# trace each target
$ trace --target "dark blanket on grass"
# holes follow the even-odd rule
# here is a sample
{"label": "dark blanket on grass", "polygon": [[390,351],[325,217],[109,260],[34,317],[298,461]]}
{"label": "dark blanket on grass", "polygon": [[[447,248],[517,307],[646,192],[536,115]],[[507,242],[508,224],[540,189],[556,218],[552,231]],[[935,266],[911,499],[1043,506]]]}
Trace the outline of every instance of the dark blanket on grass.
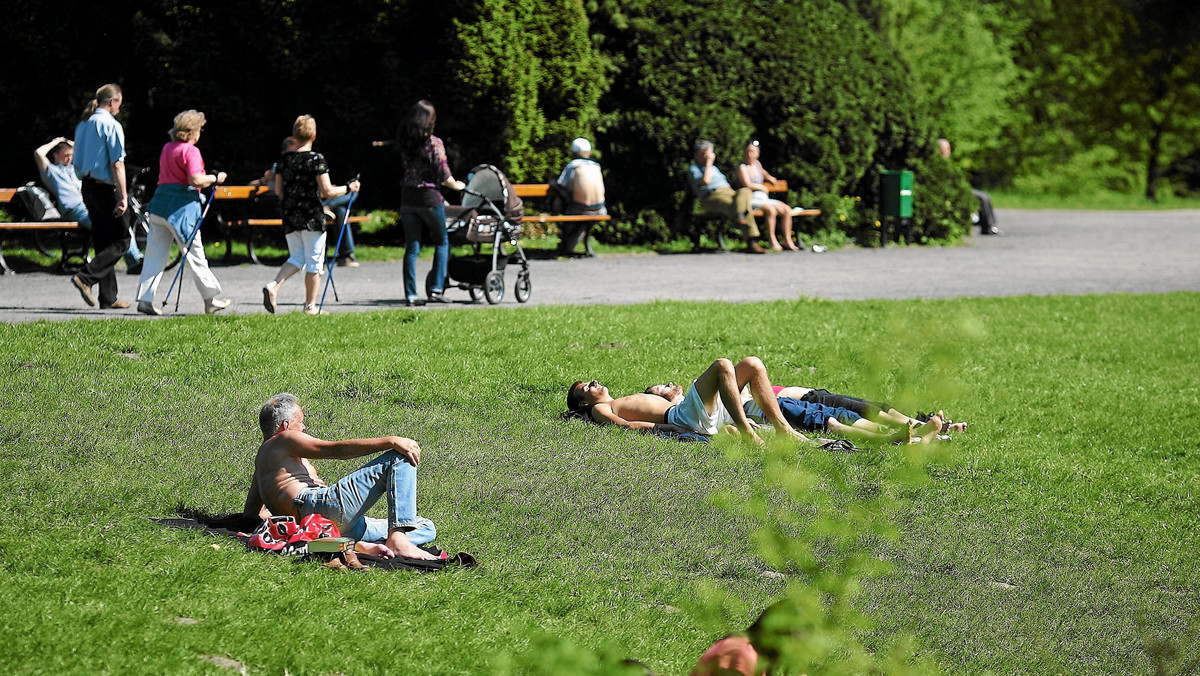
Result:
{"label": "dark blanket on grass", "polygon": [[[258,519],[248,519],[240,513],[221,515],[211,515],[183,509],[177,518],[152,518],[151,521],[169,527],[184,530],[199,530],[213,536],[234,538],[244,545],[249,543],[253,531],[262,521]],[[449,564],[456,564],[468,567],[476,565],[474,558],[468,554],[461,552],[448,558],[430,561],[400,558],[384,559],[365,554],[357,554],[359,561],[370,568],[385,570],[414,570],[420,572],[430,572],[442,570]],[[436,556],[441,556],[444,551],[430,545],[426,545],[419,548]],[[318,560],[315,556],[303,557],[300,560]]]}
{"label": "dark blanket on grass", "polygon": [[[683,442],[706,443],[710,441],[708,437],[694,432],[673,429],[666,427],[656,427],[644,429],[644,432],[657,436]],[[569,410],[561,413],[559,417],[564,421],[577,420],[595,425],[600,425],[585,412],[578,410]]]}

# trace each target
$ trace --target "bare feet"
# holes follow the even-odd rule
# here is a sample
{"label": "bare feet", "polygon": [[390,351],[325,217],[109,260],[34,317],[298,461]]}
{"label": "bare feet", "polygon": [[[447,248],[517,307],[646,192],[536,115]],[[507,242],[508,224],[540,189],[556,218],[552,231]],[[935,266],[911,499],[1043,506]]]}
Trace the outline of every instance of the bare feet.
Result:
{"label": "bare feet", "polygon": [[428,560],[437,560],[436,556],[421,549],[408,540],[404,533],[399,531],[391,531],[385,544],[394,552],[395,556],[411,559]]}
{"label": "bare feet", "polygon": [[913,438],[913,430],[907,426],[905,426],[886,436],[886,441],[894,443],[911,443]]}
{"label": "bare feet", "polygon": [[355,543],[355,550],[359,553],[370,555],[382,559],[388,559],[393,558],[397,555],[388,547],[383,543],[365,542],[360,541]]}
{"label": "bare feet", "polygon": [[[952,422],[945,425],[945,429],[941,431],[944,433],[953,432],[967,432],[968,422]],[[944,421],[948,419],[943,410],[939,410],[936,415]]]}
{"label": "bare feet", "polygon": [[783,249],[782,245],[780,245],[777,241],[773,241],[772,240],[771,245],[772,250],[777,251],[782,251]]}
{"label": "bare feet", "polygon": [[936,415],[932,415],[928,421],[916,427],[910,428],[911,436],[910,443],[923,444],[928,444],[935,440],[941,431],[942,424],[942,418]]}

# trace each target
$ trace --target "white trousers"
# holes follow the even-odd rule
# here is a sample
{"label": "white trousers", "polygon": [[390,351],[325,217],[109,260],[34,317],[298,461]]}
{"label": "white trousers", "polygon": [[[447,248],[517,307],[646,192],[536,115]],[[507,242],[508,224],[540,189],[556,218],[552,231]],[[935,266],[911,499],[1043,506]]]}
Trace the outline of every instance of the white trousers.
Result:
{"label": "white trousers", "polygon": [[[146,249],[138,289],[138,301],[153,303],[166,266],[169,261],[171,244],[174,240],[182,252],[188,244],[182,233],[175,230],[165,218],[150,213]],[[196,233],[192,246],[186,257],[186,268],[202,298],[206,300],[217,297],[221,292],[221,286],[209,267],[205,254],[200,233]]]}
{"label": "white trousers", "polygon": [[312,274],[321,274],[324,263],[326,248],[326,233],[306,230],[288,232],[285,236],[289,251],[288,264]]}

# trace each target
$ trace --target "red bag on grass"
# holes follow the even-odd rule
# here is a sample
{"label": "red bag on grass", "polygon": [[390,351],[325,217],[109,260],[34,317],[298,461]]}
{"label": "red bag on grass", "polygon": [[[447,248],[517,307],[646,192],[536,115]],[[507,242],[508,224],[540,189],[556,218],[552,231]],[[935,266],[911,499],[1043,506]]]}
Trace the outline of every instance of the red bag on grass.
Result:
{"label": "red bag on grass", "polygon": [[340,532],[334,523],[319,514],[309,514],[298,521],[292,516],[273,516],[265,520],[256,528],[247,544],[248,549],[273,552],[287,555],[296,554],[308,554],[308,543],[318,539],[340,537]]}

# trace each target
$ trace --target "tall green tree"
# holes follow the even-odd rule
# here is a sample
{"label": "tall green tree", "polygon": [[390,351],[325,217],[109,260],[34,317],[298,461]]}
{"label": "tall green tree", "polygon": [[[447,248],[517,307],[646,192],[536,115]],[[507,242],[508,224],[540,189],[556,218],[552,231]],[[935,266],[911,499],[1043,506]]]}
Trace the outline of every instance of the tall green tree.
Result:
{"label": "tall green tree", "polygon": [[988,153],[994,154],[1009,146],[1003,130],[1013,119],[1012,105],[1023,93],[1026,83],[1013,59],[1014,46],[1026,26],[1023,19],[1014,18],[999,5],[965,0],[878,0],[871,6],[860,6],[859,11],[873,17],[881,32],[898,51],[909,71],[908,92],[927,102],[935,132],[952,141],[957,149],[955,160],[971,171],[987,172],[978,161]]}
{"label": "tall green tree", "polygon": [[1200,10],[1196,3],[1179,0],[1122,0],[1123,8],[1128,12],[1130,28],[1123,36],[1122,45],[1131,63],[1129,78],[1136,86],[1128,88],[1130,101],[1121,108],[1133,125],[1141,122],[1148,137],[1145,143],[1146,197],[1156,200],[1164,147],[1176,136],[1194,148],[1200,148],[1200,141],[1195,140],[1200,133]]}
{"label": "tall green tree", "polygon": [[479,0],[454,20],[459,52],[453,78],[466,114],[489,133],[480,140],[492,139],[486,145],[496,154],[494,162],[501,165],[515,181],[541,181],[565,159],[567,143],[576,135],[591,135],[597,116],[596,104],[606,85],[602,63],[589,38],[589,22],[581,0]]}
{"label": "tall green tree", "polygon": [[1103,189],[1129,192],[1140,186],[1148,196],[1155,197],[1161,160],[1182,156],[1196,147],[1195,137],[1200,131],[1200,84],[1196,80],[1200,67],[1200,9],[1195,3],[1167,0],[1097,0],[1087,3],[1057,3],[1046,0],[1003,0],[1010,10],[1029,18],[1024,40],[1016,43],[1015,61],[1026,73],[1030,86],[1017,102],[1018,119],[1007,129],[1013,143],[1010,151],[992,158],[998,164],[1005,164],[1018,188],[1067,193]]}

